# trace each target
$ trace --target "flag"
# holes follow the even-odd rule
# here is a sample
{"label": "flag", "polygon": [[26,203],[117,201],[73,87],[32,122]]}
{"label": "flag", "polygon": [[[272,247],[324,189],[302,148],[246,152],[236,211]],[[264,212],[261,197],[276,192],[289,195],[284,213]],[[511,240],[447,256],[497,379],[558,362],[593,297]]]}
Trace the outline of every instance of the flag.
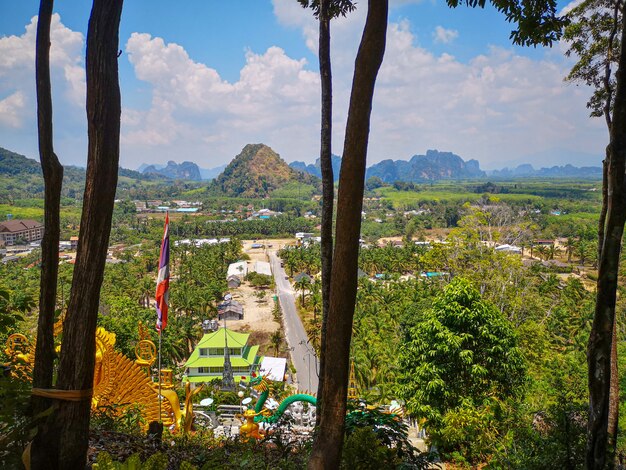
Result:
{"label": "flag", "polygon": [[156,299],[157,320],[156,327],[159,332],[166,327],[167,323],[169,288],[169,280],[170,276],[169,271],[169,214],[166,213],[164,232],[160,251],[158,277],[157,276]]}

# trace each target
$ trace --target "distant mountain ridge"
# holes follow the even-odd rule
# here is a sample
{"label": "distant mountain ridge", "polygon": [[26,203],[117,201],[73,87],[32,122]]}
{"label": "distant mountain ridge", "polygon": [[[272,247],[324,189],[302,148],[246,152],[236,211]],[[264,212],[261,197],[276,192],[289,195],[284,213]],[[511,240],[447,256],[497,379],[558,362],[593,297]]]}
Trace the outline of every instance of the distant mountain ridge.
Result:
{"label": "distant mountain ridge", "polygon": [[[137,171],[144,174],[149,172],[168,177],[172,175],[164,175],[164,173],[168,167],[168,165],[151,164],[143,163],[138,167]],[[211,180],[215,178],[226,168],[227,164],[224,164],[217,167],[205,169],[198,166],[201,181],[202,180]],[[189,179],[185,177],[184,172],[181,175],[174,178],[178,179]],[[182,166],[186,163],[193,163],[191,162],[183,162]],[[175,162],[167,162],[169,164]],[[195,172],[192,173],[195,177]],[[194,162],[193,164],[197,166]]]}
{"label": "distant mountain ridge", "polygon": [[263,144],[248,144],[242,150],[226,167],[222,173],[211,183],[208,189],[209,193],[233,197],[266,197],[273,191],[291,182],[297,182],[311,184],[316,184],[317,180],[314,176],[294,170],[275,152],[269,147]]}
{"label": "distant mountain ridge", "polygon": [[[294,161],[288,165],[295,170],[311,174],[321,179],[322,178],[320,162],[319,157],[314,164],[308,164],[308,165],[304,162],[298,161]],[[334,181],[338,181],[341,164],[341,157],[332,154],[331,158],[333,171],[333,175]]]}
{"label": "distant mountain ridge", "polygon": [[189,161],[185,161],[179,164],[173,161],[168,161],[166,166],[162,167],[154,165],[150,165],[143,168],[142,174],[157,174],[166,178],[190,180],[195,181],[200,181],[202,178],[198,165]]}
{"label": "distant mountain ridge", "polygon": [[[425,155],[415,155],[408,160],[395,160],[387,159],[368,167],[366,171],[366,178],[377,177],[386,183],[392,183],[397,181],[408,182],[418,182],[444,180],[491,178],[503,178],[534,177],[557,178],[579,177],[584,178],[602,178],[602,167],[589,166],[577,167],[570,164],[545,168],[535,169],[531,164],[523,164],[511,169],[507,168],[486,172],[480,169],[480,163],[474,159],[465,161],[459,156],[451,152],[441,152],[437,150],[428,150]],[[299,171],[322,177],[318,158],[314,164],[308,164],[298,161],[292,162],[290,166]],[[334,180],[338,181],[341,162],[341,157],[333,155]]]}
{"label": "distant mountain ridge", "polygon": [[538,177],[559,178],[575,177],[580,178],[602,178],[602,168],[593,166],[577,167],[570,164],[562,166],[544,167],[536,170],[531,164],[522,164],[513,169],[505,168],[498,170],[494,170],[488,173],[489,177],[498,178]]}
{"label": "distant mountain ridge", "polygon": [[455,179],[478,178],[485,176],[485,172],[481,170],[477,160],[464,161],[461,157],[451,152],[441,152],[437,150],[427,150],[426,155],[414,155],[409,161],[399,160],[384,160],[368,168],[366,172],[366,179],[375,176],[388,183],[396,181],[412,182],[429,181],[448,179]]}
{"label": "distant mountain ridge", "polygon": [[[411,182],[430,181],[444,179],[455,179],[478,178],[486,176],[485,172],[480,169],[479,162],[475,160],[464,161],[460,156],[450,152],[440,152],[436,150],[428,150],[425,155],[415,155],[409,160],[384,160],[369,167],[366,171],[366,178],[379,177],[383,182],[390,183],[397,181]],[[292,168],[321,177],[319,158],[315,163],[307,165],[303,162],[294,162],[290,164]],[[338,180],[341,163],[341,157],[333,155],[332,159],[335,182]]]}
{"label": "distant mountain ridge", "polygon": [[[31,159],[25,156],[0,147],[0,175],[4,174],[14,176],[18,176],[23,174],[42,175],[41,165],[37,160]],[[68,166],[64,165],[64,178],[80,179],[84,179],[86,169],[71,165]],[[127,169],[120,167],[118,175],[143,180],[152,180],[156,178],[149,175],[144,175],[137,171]]]}

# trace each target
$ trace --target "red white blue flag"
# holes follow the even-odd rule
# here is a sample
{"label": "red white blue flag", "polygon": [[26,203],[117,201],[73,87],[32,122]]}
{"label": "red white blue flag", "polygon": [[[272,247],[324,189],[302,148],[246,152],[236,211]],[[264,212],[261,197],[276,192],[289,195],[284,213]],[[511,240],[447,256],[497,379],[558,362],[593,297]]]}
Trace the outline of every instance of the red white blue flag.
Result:
{"label": "red white blue flag", "polygon": [[156,299],[157,320],[156,327],[159,332],[166,327],[167,323],[169,288],[169,281],[170,277],[169,268],[169,215],[167,212],[165,221],[164,232],[160,251],[158,277],[157,276]]}

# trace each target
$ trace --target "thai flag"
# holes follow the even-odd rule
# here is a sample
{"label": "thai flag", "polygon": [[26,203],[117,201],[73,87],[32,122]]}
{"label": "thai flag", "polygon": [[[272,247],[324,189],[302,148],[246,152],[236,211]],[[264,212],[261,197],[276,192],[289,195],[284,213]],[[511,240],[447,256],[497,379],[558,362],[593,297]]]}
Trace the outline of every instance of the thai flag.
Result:
{"label": "thai flag", "polygon": [[156,300],[157,319],[156,326],[157,331],[161,331],[166,327],[167,323],[169,288],[169,280],[170,276],[169,271],[169,214],[166,213],[164,232],[160,252],[158,277],[157,277]]}

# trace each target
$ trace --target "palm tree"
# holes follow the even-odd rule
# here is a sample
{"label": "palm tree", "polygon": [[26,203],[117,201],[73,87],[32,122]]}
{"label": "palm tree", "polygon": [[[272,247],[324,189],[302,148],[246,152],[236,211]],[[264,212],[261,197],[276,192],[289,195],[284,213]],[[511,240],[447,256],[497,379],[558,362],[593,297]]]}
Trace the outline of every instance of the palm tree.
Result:
{"label": "palm tree", "polygon": [[270,337],[270,343],[274,349],[275,351],[275,356],[278,356],[278,352],[282,342],[282,334],[280,330],[276,330]]}
{"label": "palm tree", "polygon": [[573,237],[569,236],[566,241],[565,248],[566,246],[566,252],[568,257],[566,262],[570,263],[571,261],[572,254],[574,250],[576,245],[576,241]]}

